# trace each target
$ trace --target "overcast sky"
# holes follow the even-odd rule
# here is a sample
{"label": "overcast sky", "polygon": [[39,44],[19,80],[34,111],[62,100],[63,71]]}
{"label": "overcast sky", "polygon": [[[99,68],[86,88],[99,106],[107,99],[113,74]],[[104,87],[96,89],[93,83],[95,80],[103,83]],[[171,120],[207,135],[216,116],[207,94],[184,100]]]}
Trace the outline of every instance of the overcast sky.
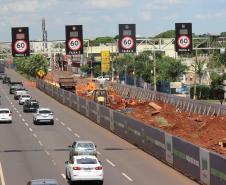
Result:
{"label": "overcast sky", "polygon": [[193,32],[198,34],[210,32],[215,34],[226,31],[226,0],[0,0],[0,41],[11,41],[11,27],[26,26],[30,28],[30,40],[36,40],[41,39],[41,18],[45,16],[46,22],[46,28],[48,32],[48,40],[65,39],[65,25],[78,24],[83,24],[84,38],[94,38],[98,36],[114,36],[118,34],[118,24],[131,23],[136,23],[137,36],[153,36],[169,29],[174,29],[175,22],[193,22]]}

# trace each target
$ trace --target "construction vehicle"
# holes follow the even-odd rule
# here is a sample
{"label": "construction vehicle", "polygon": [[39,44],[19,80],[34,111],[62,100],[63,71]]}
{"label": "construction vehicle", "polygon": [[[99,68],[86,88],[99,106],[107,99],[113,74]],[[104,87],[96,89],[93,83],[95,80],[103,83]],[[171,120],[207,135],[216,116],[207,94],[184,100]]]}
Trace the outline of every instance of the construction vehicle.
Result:
{"label": "construction vehicle", "polygon": [[60,88],[61,88],[68,91],[75,93],[76,87],[77,82],[75,81],[73,77],[61,77],[61,79],[60,77],[58,81]]}
{"label": "construction vehicle", "polygon": [[104,105],[105,105],[105,107],[108,102],[108,95],[107,90],[103,89],[97,89],[93,91],[94,102],[98,103],[102,105]]}

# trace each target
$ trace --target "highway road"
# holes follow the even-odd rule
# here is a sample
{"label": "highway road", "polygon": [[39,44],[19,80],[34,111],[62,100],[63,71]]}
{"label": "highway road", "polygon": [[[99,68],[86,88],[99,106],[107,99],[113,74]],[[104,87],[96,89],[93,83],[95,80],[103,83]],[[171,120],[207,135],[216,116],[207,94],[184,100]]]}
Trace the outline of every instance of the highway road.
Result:
{"label": "highway road", "polygon": [[[27,88],[32,97],[40,102],[40,107],[48,107],[53,110],[55,118],[55,125],[34,125],[32,121],[32,113],[23,113],[22,108],[9,92],[8,85],[0,83],[0,95],[2,98],[2,103],[1,107],[9,107],[13,112],[13,124],[0,124],[0,169],[0,175],[1,179],[0,181],[2,185],[25,185],[30,179],[45,178],[54,178],[58,180],[61,185],[67,185],[68,183],[65,179],[65,162],[69,157],[68,147],[74,140],[81,139],[90,140],[94,141],[97,146],[99,160],[101,160],[104,168],[104,185],[182,185],[193,185],[198,184],[154,158],[110,132],[70,109],[61,104],[37,89],[28,87]],[[7,69],[6,73],[14,80],[26,81],[24,78],[11,69]]]}

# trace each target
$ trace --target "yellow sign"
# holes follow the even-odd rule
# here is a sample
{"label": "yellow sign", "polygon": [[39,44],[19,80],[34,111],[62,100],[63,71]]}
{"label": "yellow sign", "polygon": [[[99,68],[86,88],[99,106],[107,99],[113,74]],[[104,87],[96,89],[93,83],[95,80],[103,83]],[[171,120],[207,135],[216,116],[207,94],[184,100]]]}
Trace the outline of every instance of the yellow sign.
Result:
{"label": "yellow sign", "polygon": [[44,71],[40,69],[40,70],[37,71],[37,76],[41,78],[43,78],[45,74],[45,72]]}
{"label": "yellow sign", "polygon": [[109,72],[110,68],[110,51],[108,50],[102,50],[101,53],[101,71],[104,72]]}

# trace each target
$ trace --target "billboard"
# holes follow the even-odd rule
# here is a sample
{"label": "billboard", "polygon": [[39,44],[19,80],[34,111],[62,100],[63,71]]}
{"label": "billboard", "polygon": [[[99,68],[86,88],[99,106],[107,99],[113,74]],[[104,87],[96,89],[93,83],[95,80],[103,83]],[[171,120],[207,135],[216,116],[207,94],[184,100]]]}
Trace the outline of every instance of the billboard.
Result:
{"label": "billboard", "polygon": [[136,25],[134,24],[119,24],[119,39],[118,43],[119,53],[136,53]]}
{"label": "billboard", "polygon": [[12,39],[12,53],[13,57],[25,57],[30,56],[30,51],[29,34],[29,28],[27,27],[13,27],[12,29],[11,27]]}
{"label": "billboard", "polygon": [[66,33],[66,45],[65,43],[66,49],[66,54],[69,55],[78,55],[83,54],[83,30],[82,25],[68,25],[65,27]]}
{"label": "billboard", "polygon": [[179,54],[184,53],[188,53],[192,52],[192,23],[175,23],[175,49]]}

